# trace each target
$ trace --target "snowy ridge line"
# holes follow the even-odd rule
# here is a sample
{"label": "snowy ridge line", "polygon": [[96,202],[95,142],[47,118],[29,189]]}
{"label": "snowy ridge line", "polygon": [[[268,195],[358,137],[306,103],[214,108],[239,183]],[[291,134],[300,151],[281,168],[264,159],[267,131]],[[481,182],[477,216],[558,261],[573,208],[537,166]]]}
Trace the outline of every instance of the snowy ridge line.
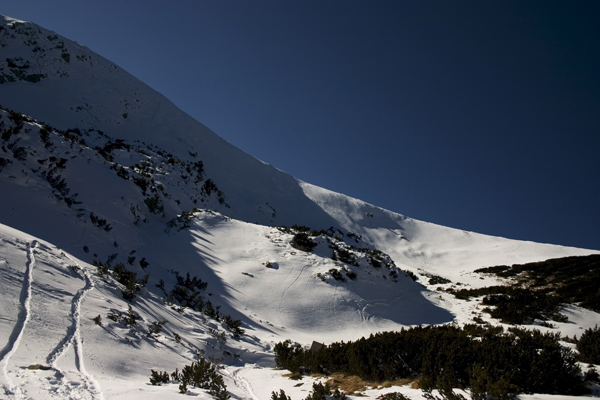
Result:
{"label": "snowy ridge line", "polygon": [[76,261],[64,253],[61,254],[77,266],[79,271],[82,271],[85,282],[85,286],[79,290],[73,298],[71,305],[71,316],[72,324],[67,330],[67,334],[52,352],[47,356],[47,363],[64,376],[58,367],[58,361],[64,354],[72,343],[74,347],[76,366],[83,378],[94,390],[90,392],[96,399],[95,394],[99,395],[98,399],[103,400],[103,396],[98,383],[85,369],[83,357],[83,345],[81,337],[81,305],[86,294],[95,286],[89,274],[85,269],[80,267]]}
{"label": "snowy ridge line", "polygon": [[22,393],[17,393],[18,388],[15,388],[8,372],[8,365],[11,357],[18,348],[27,324],[30,318],[31,305],[30,304],[32,292],[33,274],[33,269],[35,265],[35,259],[34,250],[38,243],[34,239],[31,243],[27,244],[27,254],[26,271],[20,296],[21,309],[19,313],[18,318],[9,339],[7,344],[0,353],[0,360],[3,364],[3,373],[8,386],[4,385],[5,394],[10,395],[19,395]]}

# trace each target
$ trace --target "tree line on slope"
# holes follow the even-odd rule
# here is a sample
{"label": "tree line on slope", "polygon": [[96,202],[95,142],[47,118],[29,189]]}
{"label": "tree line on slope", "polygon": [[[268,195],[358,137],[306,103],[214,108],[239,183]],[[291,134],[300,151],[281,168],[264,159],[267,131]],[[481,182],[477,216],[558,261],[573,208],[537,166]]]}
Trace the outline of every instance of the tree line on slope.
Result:
{"label": "tree line on slope", "polygon": [[560,313],[561,307],[565,304],[575,304],[593,311],[600,312],[600,261],[600,255],[591,255],[587,256],[567,257],[538,262],[509,266],[497,266],[478,269],[474,272],[491,274],[512,280],[511,284],[472,289],[448,290],[460,299],[468,299],[483,296],[481,304],[491,306],[485,309],[492,317],[509,324],[521,324],[530,323],[537,319],[542,320],[552,320],[560,322],[566,322],[568,318]]}
{"label": "tree line on slope", "polygon": [[560,335],[514,328],[505,331],[500,327],[484,327],[477,325],[468,325],[461,329],[453,325],[416,327],[395,332],[382,332],[351,342],[337,342],[316,350],[305,349],[288,341],[278,343],[274,348],[277,365],[293,372],[330,374],[335,372],[358,376],[363,379],[377,382],[405,378],[418,378],[422,390],[440,389],[452,394],[452,388],[471,389],[473,400],[483,400],[489,396],[500,399],[512,398],[520,393],[542,393],[572,395],[580,395],[588,392],[574,352],[559,343]]}

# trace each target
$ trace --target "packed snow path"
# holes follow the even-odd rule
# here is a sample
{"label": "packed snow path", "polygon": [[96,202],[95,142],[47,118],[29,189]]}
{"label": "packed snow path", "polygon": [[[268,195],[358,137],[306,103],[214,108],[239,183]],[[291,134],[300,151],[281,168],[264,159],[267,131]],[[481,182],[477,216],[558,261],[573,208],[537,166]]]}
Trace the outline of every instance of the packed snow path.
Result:
{"label": "packed snow path", "polygon": [[[20,282],[20,294],[7,292],[3,295],[15,297],[14,304],[3,311],[2,322],[12,325],[6,344],[0,352],[0,362],[2,369],[2,399],[79,399],[102,400],[103,396],[98,384],[85,369],[83,358],[83,344],[80,331],[81,305],[86,294],[95,287],[86,270],[78,266],[76,262],[57,249],[34,240],[4,239],[2,244],[8,245],[2,249],[2,255],[8,258],[0,258],[3,280],[10,282]],[[51,309],[56,314],[46,322]],[[86,283],[81,287],[82,280]]]}
{"label": "packed snow path", "polygon": [[77,273],[82,275],[86,283],[84,287],[78,290],[77,294],[72,298],[71,313],[71,317],[72,325],[68,328],[65,336],[52,353],[47,356],[47,362],[56,372],[57,377],[60,377],[60,384],[61,388],[70,391],[70,385],[66,373],[59,368],[58,363],[59,359],[65,354],[68,349],[72,346],[74,351],[76,368],[80,375],[77,380],[82,380],[84,383],[83,387],[87,390],[93,399],[102,399],[103,397],[98,384],[91,375],[87,373],[84,365],[83,352],[83,345],[81,337],[80,321],[81,315],[81,305],[84,298],[87,293],[94,288],[94,284],[87,270],[82,268],[72,259],[62,253],[73,263],[73,268]]}
{"label": "packed snow path", "polygon": [[252,400],[259,400],[260,398],[255,394],[252,386],[250,382],[243,376],[244,368],[235,368],[229,373],[234,382],[236,387],[240,389],[243,393],[243,397],[238,397],[243,400],[247,399]]}
{"label": "packed snow path", "polygon": [[10,358],[18,348],[22,338],[26,326],[30,318],[32,286],[33,280],[33,270],[35,262],[34,250],[38,242],[34,241],[27,245],[27,259],[25,276],[24,276],[20,298],[21,305],[17,321],[10,336],[7,344],[0,354],[0,359],[2,367],[5,383],[3,383],[5,395],[14,395],[16,399],[23,397],[19,388],[15,387],[9,373],[9,366]]}

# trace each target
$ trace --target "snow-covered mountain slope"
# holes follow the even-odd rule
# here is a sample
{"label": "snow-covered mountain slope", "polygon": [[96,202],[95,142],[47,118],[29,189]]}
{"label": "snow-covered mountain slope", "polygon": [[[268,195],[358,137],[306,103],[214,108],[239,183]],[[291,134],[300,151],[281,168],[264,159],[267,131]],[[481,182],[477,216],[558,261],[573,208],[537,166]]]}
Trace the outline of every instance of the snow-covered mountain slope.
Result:
{"label": "snow-covered mountain slope", "polygon": [[[268,399],[272,391],[284,390],[295,399],[306,398],[312,382],[326,379],[306,377],[299,382],[285,377],[287,370],[274,370],[273,345],[288,337],[308,345],[314,340],[325,342],[355,339],[380,330],[396,330],[405,325],[421,323],[469,322],[478,308],[475,303],[454,301],[450,295],[430,292],[400,273],[394,283],[387,267],[375,268],[362,261],[346,267],[358,274],[355,279],[336,280],[327,272],[341,264],[319,254],[331,249],[321,242],[311,254],[290,247],[290,234],[273,228],[237,221],[210,211],[199,212],[190,228],[164,237],[164,246],[154,249],[144,248],[145,253],[184,276],[187,270],[202,277],[207,286],[203,294],[222,314],[241,320],[244,333],[234,336],[223,320],[217,321],[204,313],[172,303],[165,294],[175,283],[174,272],[146,268],[163,282],[162,288],[147,284],[132,301],[124,300],[114,274],[102,275],[99,268],[73,256],[52,244],[0,224],[0,339],[4,346],[0,352],[2,399],[181,399],[176,383],[152,387],[148,380],[151,369],[171,372],[204,356],[223,364],[221,372],[229,393],[236,399]],[[599,314],[571,306],[565,312],[570,320],[551,330],[570,335],[578,334],[597,323]],[[391,386],[361,390],[367,398],[375,398],[385,392],[401,392],[410,398],[421,399],[422,393],[408,386]],[[202,398],[211,398],[204,389],[190,388],[190,392]],[[151,333],[156,323],[162,323],[162,331]],[[550,400],[553,396],[536,396]]]}
{"label": "snow-covered mountain slope", "polygon": [[[401,254],[410,267],[421,267],[430,263],[426,258],[443,259],[445,254],[454,253],[460,263],[481,263],[469,253],[471,248],[477,248],[490,263],[520,262],[562,255],[590,253],[589,251],[501,240],[455,230],[403,217],[357,200],[303,183],[283,172],[261,162],[239,150],[181,111],[165,98],[109,61],[82,46],[34,24],[17,21],[4,17],[1,22],[0,39],[4,58],[0,63],[1,89],[0,104],[62,130],[73,129],[104,134],[113,141],[119,139],[128,144],[141,143],[157,147],[164,154],[173,156],[172,163],[202,163],[203,172],[222,193],[221,203],[205,205],[233,218],[272,226],[300,224],[316,229],[326,229],[331,226],[360,234],[365,241],[387,252]],[[183,198],[171,209],[165,210],[167,219],[201,205]],[[189,184],[192,178],[188,172],[172,178],[175,185]],[[114,162],[127,168],[144,157],[130,158]],[[165,177],[160,182],[169,194],[174,190]],[[435,248],[435,252],[426,257],[424,246]],[[102,143],[95,142],[89,146],[106,146],[107,139]],[[86,192],[91,183],[86,179]],[[169,164],[169,156],[162,161]]]}
{"label": "snow-covered mountain slope", "polygon": [[[451,321],[450,314],[431,305],[419,292],[423,290],[394,265],[377,269],[368,263],[366,253],[359,255],[354,266],[332,260],[332,248],[351,245],[370,250],[377,248],[355,234],[333,229],[330,237],[319,237],[316,249],[307,253],[290,246],[294,234],[272,227],[239,221],[205,209],[193,208],[182,214],[176,207],[185,202],[208,206],[221,204],[214,192],[208,195],[204,185],[206,177],[182,186],[176,178],[194,167],[180,161],[169,163],[170,156],[161,156],[159,150],[135,144],[105,153],[107,136],[89,132],[71,140],[63,133],[47,130],[34,121],[18,121],[19,116],[0,110],[0,123],[5,129],[3,137],[6,151],[0,177],[3,187],[10,188],[11,195],[2,198],[2,221],[8,225],[38,234],[83,259],[124,263],[139,273],[149,273],[151,284],[173,280],[169,270],[197,275],[229,301],[223,307],[237,318],[244,317],[248,323],[258,318],[277,325],[273,328],[265,322],[262,328],[275,330],[285,337],[282,326],[293,327],[293,339],[310,341],[312,335],[335,337],[352,326],[360,327],[351,336],[367,334],[380,329],[423,323],[438,323]],[[343,267],[345,273],[357,273],[356,286],[350,278],[346,284],[326,284],[318,276]],[[234,270],[233,280],[223,280],[218,274]],[[149,265],[143,268],[138,264],[143,258]],[[297,300],[290,303],[283,301],[286,296]],[[388,300],[398,306],[390,310]],[[103,147],[91,145],[95,140]],[[272,268],[263,266],[268,261]]]}
{"label": "snow-covered mountain slope", "polygon": [[0,105],[32,116],[61,130],[73,128],[100,130],[114,138],[151,143],[185,161],[202,161],[206,172],[225,193],[230,215],[240,219],[272,225],[301,223],[313,226],[330,226],[334,222],[303,195],[296,179],[244,153],[180,110],[164,97],[112,63],[84,47],[33,24],[3,19],[0,41],[3,52],[0,74],[3,83],[0,98]]}
{"label": "snow-covered mountain slope", "polygon": [[398,265],[417,271],[421,270],[472,284],[478,286],[479,276],[474,280],[469,277],[469,272],[485,265],[509,265],[565,256],[566,254],[579,255],[598,253],[596,251],[501,238],[446,227],[413,219],[369,204],[356,199],[302,182],[303,191],[327,213],[333,217],[342,227],[361,236],[363,240],[390,254]]}
{"label": "snow-covered mountain slope", "polygon": [[[486,236],[419,221],[301,181],[242,152],[175,107],[172,103],[109,61],[79,45],[33,24],[3,18],[0,23],[0,106],[0,251],[0,345],[1,381],[7,398],[108,398],[180,398],[175,387],[156,387],[148,385],[149,368],[172,371],[204,355],[223,359],[226,386],[236,398],[268,398],[272,390],[283,388],[296,399],[305,397],[311,385],[299,386],[282,376],[284,371],[273,371],[273,344],[288,338],[308,346],[314,340],[325,342],[356,339],[371,333],[414,325],[470,322],[482,313],[478,305],[434,290],[425,277],[436,274],[459,286],[478,287],[497,283],[499,279],[474,273],[475,268],[597,253],[587,250]],[[570,306],[568,323],[557,323],[557,329],[570,336],[600,321],[598,313]],[[276,228],[297,224],[321,231],[309,252],[293,245],[304,228]],[[245,334],[236,336],[226,321],[239,321]],[[219,317],[201,312],[209,301]],[[162,332],[148,335],[160,322],[167,321]],[[184,279],[188,275],[207,285],[206,289]],[[38,363],[50,370],[23,369]],[[420,397],[418,392],[403,388],[409,396]],[[365,394],[373,398],[382,393],[374,390]],[[193,393],[209,398],[200,388]],[[92,319],[101,316],[101,326]],[[127,293],[136,297],[126,302]]]}
{"label": "snow-covered mountain slope", "polygon": [[[148,384],[150,369],[176,369],[190,363],[200,351],[206,357],[225,359],[232,369],[224,371],[227,385],[231,393],[242,398],[246,395],[243,381],[234,374],[243,361],[255,365],[272,364],[272,357],[260,340],[249,333],[241,339],[234,338],[223,329],[222,325],[197,313],[177,310],[164,306],[163,298],[147,292],[129,309],[129,303],[120,298],[110,279],[97,276],[95,267],[71,256],[51,244],[4,226],[0,226],[1,273],[0,278],[1,301],[0,338],[4,346],[0,352],[2,399],[94,399],[181,398],[175,387],[155,387]],[[113,321],[106,315],[118,315],[120,311],[124,316],[135,315],[136,322],[128,325],[123,320]],[[160,333],[148,335],[155,321],[167,321]],[[99,323],[93,322],[95,316],[101,316]]]}

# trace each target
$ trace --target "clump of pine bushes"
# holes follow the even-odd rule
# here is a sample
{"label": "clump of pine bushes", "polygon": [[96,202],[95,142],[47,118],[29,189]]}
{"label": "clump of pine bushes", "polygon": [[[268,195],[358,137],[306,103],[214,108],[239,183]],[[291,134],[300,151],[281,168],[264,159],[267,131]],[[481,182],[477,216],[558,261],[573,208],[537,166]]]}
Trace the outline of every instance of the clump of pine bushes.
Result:
{"label": "clump of pine bushes", "polygon": [[[313,384],[312,390],[309,394],[304,400],[325,400],[329,399],[336,400],[347,400],[347,396],[339,391],[336,387],[335,391],[328,383],[323,384],[323,383],[318,382]],[[291,400],[290,396],[287,396],[284,390],[282,389],[278,392],[273,391],[271,395],[271,400]],[[404,400],[409,400],[407,399],[401,399]]]}
{"label": "clump of pine bushes", "polygon": [[213,306],[211,301],[205,301],[201,293],[206,290],[208,284],[195,276],[190,276],[189,272],[184,277],[174,270],[171,272],[175,275],[176,281],[173,289],[167,292],[165,288],[165,283],[161,280],[156,286],[165,293],[167,303],[172,304],[179,303],[177,310],[183,311],[186,307],[196,311],[201,312],[207,317],[219,322],[223,322],[227,330],[231,332],[234,336],[241,336],[245,331],[241,327],[241,320],[235,320],[229,315],[223,315],[220,311],[220,306]]}
{"label": "clump of pine bushes", "polygon": [[482,297],[481,301],[483,305],[487,305],[486,311],[494,318],[508,324],[523,324],[530,323],[536,320],[553,320],[559,322],[566,322],[568,318],[559,312],[564,304],[574,304],[600,313],[600,259],[600,255],[585,256],[567,257],[531,263],[489,267],[479,269],[474,272],[495,275],[499,277],[512,280],[510,285],[502,285],[471,289],[448,290],[458,298],[466,300],[475,297]]}
{"label": "clump of pine bushes", "polygon": [[101,262],[95,259],[94,259],[92,263],[97,269],[98,276],[105,278],[112,275],[123,287],[121,293],[123,298],[128,301],[132,301],[136,296],[148,282],[149,274],[144,275],[143,277],[138,279],[137,273],[127,269],[123,263],[118,263],[112,268],[112,263],[118,254],[114,254],[109,256],[106,262]]}
{"label": "clump of pine bushes", "polygon": [[179,383],[179,391],[182,395],[188,393],[188,387],[195,387],[207,390],[212,397],[218,400],[226,400],[231,397],[228,392],[222,376],[218,372],[218,367],[209,360],[201,356],[200,359],[188,365],[184,366],[180,372],[178,368],[170,374],[165,371],[159,371],[151,370],[150,383],[153,385],[159,385],[174,382]]}
{"label": "clump of pine bushes", "polygon": [[473,324],[460,328],[455,325],[416,327],[395,332],[382,332],[351,342],[337,342],[315,350],[305,349],[288,341],[278,343],[274,348],[277,365],[292,372],[355,375],[365,380],[378,382],[408,378],[418,379],[420,388],[430,393],[432,389],[438,389],[442,392],[451,393],[453,388],[470,389],[474,400],[483,400],[487,398],[509,399],[520,393],[541,393],[571,395],[585,394],[587,390],[574,352],[559,343],[560,337],[556,334],[513,328],[506,331],[501,327],[482,326]]}
{"label": "clump of pine bushes", "polygon": [[[282,232],[293,235],[290,245],[298,250],[306,252],[311,252],[320,244],[313,238],[323,237],[329,248],[332,249],[331,257],[339,265],[345,264],[343,270],[349,279],[354,280],[357,278],[357,272],[350,270],[348,266],[358,267],[368,265],[376,269],[385,266],[389,271],[388,275],[391,280],[396,282],[400,271],[416,281],[416,277],[412,272],[399,270],[389,255],[377,249],[372,249],[368,247],[357,247],[352,244],[347,244],[346,241],[352,242],[356,244],[364,243],[360,235],[352,232],[349,232],[344,235],[342,231],[333,227],[326,230],[312,230],[308,227],[304,226],[293,225],[292,227],[279,227],[278,229]],[[329,275],[335,280],[344,282],[347,280],[339,269],[335,268],[329,270],[326,274],[317,274],[325,282],[325,275]]]}
{"label": "clump of pine bushes", "polygon": [[600,329],[597,325],[593,328],[590,328],[584,331],[579,340],[576,341],[577,349],[579,353],[579,357],[580,361],[597,365],[600,364]]}

